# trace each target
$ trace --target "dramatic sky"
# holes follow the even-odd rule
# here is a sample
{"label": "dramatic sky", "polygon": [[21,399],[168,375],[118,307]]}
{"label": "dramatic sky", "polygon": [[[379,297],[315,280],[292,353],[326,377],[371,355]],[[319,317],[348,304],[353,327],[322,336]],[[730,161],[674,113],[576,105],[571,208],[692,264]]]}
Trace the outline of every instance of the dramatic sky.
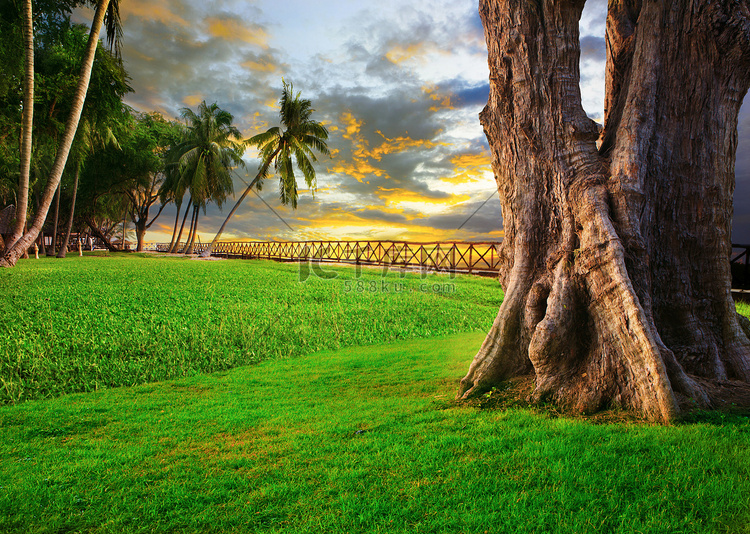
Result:
{"label": "dramatic sky", "polygon": [[[269,179],[260,194],[266,203],[252,193],[227,226],[223,239],[294,239],[498,240],[503,235],[500,206],[489,164],[489,149],[477,117],[488,95],[487,55],[476,0],[329,0],[322,2],[295,0],[128,0],[121,2],[124,31],[123,56],[135,90],[125,101],[140,111],[159,111],[169,117],[179,117],[181,108],[214,102],[234,115],[237,127],[248,137],[278,123],[278,103],[283,78],[314,103],[314,117],[328,126],[333,157],[319,159],[317,191],[302,190],[297,211],[280,205],[276,178]],[[581,84],[584,108],[591,117],[600,121],[603,113],[604,27],[606,0],[589,0],[581,22]],[[741,121],[734,242],[750,239],[750,119],[745,108]],[[230,198],[223,212],[211,205],[198,226],[201,241],[211,239],[233,202]],[[149,241],[169,241],[175,210],[167,209],[146,236]],[[249,149],[242,178],[248,181],[257,169],[256,153]],[[246,185],[237,177],[234,191],[241,192]]]}

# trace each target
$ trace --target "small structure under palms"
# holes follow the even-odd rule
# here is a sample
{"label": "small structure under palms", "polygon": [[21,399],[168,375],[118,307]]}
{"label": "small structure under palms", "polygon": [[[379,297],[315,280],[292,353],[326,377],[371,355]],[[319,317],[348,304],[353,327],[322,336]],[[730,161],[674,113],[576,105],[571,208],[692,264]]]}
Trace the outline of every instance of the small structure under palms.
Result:
{"label": "small structure under palms", "polygon": [[297,208],[298,192],[296,178],[294,171],[294,161],[304,177],[306,185],[314,191],[316,183],[316,176],[313,163],[317,161],[314,151],[330,156],[330,151],[327,145],[328,131],[320,122],[310,119],[313,111],[311,100],[300,98],[300,91],[294,96],[292,84],[282,80],[283,88],[280,100],[280,114],[282,127],[274,127],[249,139],[246,143],[259,148],[261,161],[258,172],[230,212],[208,248],[201,255],[209,256],[229,221],[247,195],[257,185],[259,189],[263,180],[268,177],[272,164],[279,177],[280,187],[280,196],[282,204]]}

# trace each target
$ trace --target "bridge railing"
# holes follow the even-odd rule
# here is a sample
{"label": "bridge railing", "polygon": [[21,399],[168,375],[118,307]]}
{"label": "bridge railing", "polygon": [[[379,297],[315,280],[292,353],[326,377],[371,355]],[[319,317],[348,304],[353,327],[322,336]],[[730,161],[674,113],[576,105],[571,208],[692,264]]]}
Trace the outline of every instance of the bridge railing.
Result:
{"label": "bridge railing", "polygon": [[[424,243],[414,242],[360,240],[356,241],[311,241],[265,242],[261,241],[239,242],[218,242],[211,255],[222,257],[251,259],[256,258],[283,261],[317,261],[359,264],[397,266],[482,274],[497,273],[499,264],[498,249],[502,242],[432,242]],[[732,287],[750,289],[750,245],[734,244],[729,258],[732,275]],[[208,244],[194,244],[194,253],[204,252]],[[169,245],[163,243],[155,245],[157,251],[166,252]],[[185,245],[179,244],[178,250]]]}
{"label": "bridge railing", "polygon": [[733,244],[730,259],[730,265],[732,276],[732,288],[745,289],[750,288],[750,245],[737,244]]}
{"label": "bridge railing", "polygon": [[[434,242],[422,243],[414,242],[360,240],[354,241],[244,242],[219,242],[213,247],[212,256],[250,259],[255,258],[282,261],[314,261],[372,265],[395,266],[399,267],[482,274],[496,273],[499,265],[498,248],[501,242]],[[200,253],[207,248],[208,244],[195,244],[193,252]],[[157,244],[157,251],[167,251],[168,244]]]}

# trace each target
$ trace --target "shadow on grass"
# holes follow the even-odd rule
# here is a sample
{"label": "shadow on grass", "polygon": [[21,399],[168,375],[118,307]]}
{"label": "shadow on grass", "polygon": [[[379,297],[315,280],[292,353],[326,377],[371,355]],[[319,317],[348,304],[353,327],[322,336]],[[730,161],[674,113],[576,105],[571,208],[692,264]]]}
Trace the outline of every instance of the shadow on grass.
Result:
{"label": "shadow on grass", "polygon": [[681,423],[686,425],[695,424],[705,424],[725,427],[728,426],[747,426],[747,432],[750,432],[750,409],[746,408],[738,408],[734,409],[728,408],[724,408],[720,410],[709,411],[705,410],[697,410],[687,414],[683,418]]}
{"label": "shadow on grass", "polygon": [[[621,424],[632,424],[650,426],[654,424],[637,413],[613,406],[591,414],[584,414],[568,409],[553,402],[530,403],[529,398],[534,388],[534,375],[528,375],[511,379],[475,398],[463,401],[457,400],[447,403],[446,408],[461,405],[474,407],[480,410],[497,411],[520,409],[552,419],[565,418],[591,423],[596,425]],[[692,408],[687,404],[681,404],[685,414],[674,424],[684,426],[696,424],[712,425],[725,427],[732,426],[747,426],[750,432],[750,408],[743,398],[738,397],[736,402],[722,398],[716,400],[717,407],[712,410]]]}

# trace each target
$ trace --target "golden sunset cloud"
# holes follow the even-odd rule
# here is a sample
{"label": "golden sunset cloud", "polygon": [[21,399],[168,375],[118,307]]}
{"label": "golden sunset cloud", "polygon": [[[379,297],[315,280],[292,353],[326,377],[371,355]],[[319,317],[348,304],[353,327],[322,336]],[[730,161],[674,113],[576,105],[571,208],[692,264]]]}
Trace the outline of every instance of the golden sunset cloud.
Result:
{"label": "golden sunset cloud", "polygon": [[363,121],[358,121],[350,111],[345,111],[340,115],[340,119],[344,126],[345,132],[343,135],[344,139],[354,140],[356,135],[360,132],[362,127]]}
{"label": "golden sunset cloud", "polygon": [[[340,114],[343,132],[342,137],[352,142],[351,148],[352,156],[351,161],[339,159],[334,165],[327,168],[330,173],[350,176],[362,182],[370,175],[388,177],[385,170],[377,166],[377,162],[381,161],[383,156],[400,153],[413,149],[419,150],[432,148],[446,144],[426,139],[413,139],[407,135],[388,138],[379,130],[374,131],[384,140],[375,147],[370,147],[370,143],[361,133],[364,126],[364,121],[356,118],[350,111],[346,111]],[[339,129],[332,126],[331,131]]]}
{"label": "golden sunset cloud", "polygon": [[414,43],[406,45],[399,44],[390,49],[385,55],[391,62],[398,64],[410,59],[416,58],[418,56],[423,56],[425,53],[425,47],[424,43]]}
{"label": "golden sunset cloud", "polygon": [[369,155],[374,159],[379,160],[385,155],[403,152],[412,148],[417,148],[421,149],[432,148],[440,145],[447,146],[447,143],[440,143],[425,139],[413,139],[407,136],[402,136],[389,139],[381,132],[376,129],[376,133],[381,136],[384,140],[382,144],[372,150]]}
{"label": "golden sunset cloud", "polygon": [[428,86],[423,86],[422,90],[430,99],[436,102],[436,105],[429,107],[430,111],[436,112],[442,110],[453,109],[450,95],[440,93],[436,87]]}
{"label": "golden sunset cloud", "polygon": [[250,60],[242,63],[241,64],[242,67],[254,72],[272,73],[280,71],[279,66],[269,61],[263,60]]}
{"label": "golden sunset cloud", "polygon": [[193,95],[186,95],[183,99],[183,103],[188,107],[193,107],[197,106],[204,100],[204,96],[198,94]]}
{"label": "golden sunset cloud", "polygon": [[168,26],[173,26],[190,27],[191,23],[176,14],[172,7],[172,3],[168,0],[131,0],[120,3],[120,12],[123,23],[127,23],[127,19],[131,16],[135,16],[144,20],[153,20],[158,21]]}
{"label": "golden sunset cloud", "polygon": [[259,46],[263,48],[268,48],[268,35],[264,29],[256,25],[246,26],[236,19],[212,17],[205,20],[208,26],[209,33],[213,36],[232,41],[240,41]]}
{"label": "golden sunset cloud", "polygon": [[458,184],[476,182],[484,182],[492,178],[492,172],[490,158],[490,154],[483,152],[478,154],[474,153],[459,154],[451,158],[451,162],[454,166],[453,175],[441,178],[441,181],[453,184]]}
{"label": "golden sunset cloud", "polygon": [[470,195],[460,194],[452,194],[448,196],[440,198],[427,197],[416,191],[400,188],[386,188],[380,187],[374,192],[377,196],[385,201],[386,205],[402,204],[407,203],[414,203],[418,205],[425,205],[429,204],[446,207],[453,206],[471,199]]}

